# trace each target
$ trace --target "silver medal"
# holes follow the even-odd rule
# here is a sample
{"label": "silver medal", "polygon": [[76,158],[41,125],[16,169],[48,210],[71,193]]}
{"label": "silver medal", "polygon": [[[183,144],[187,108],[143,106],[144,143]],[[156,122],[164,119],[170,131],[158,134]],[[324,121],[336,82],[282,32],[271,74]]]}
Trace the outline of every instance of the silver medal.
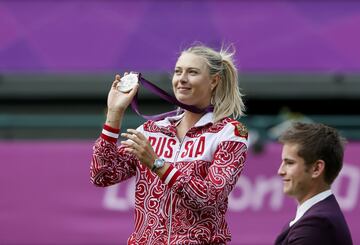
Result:
{"label": "silver medal", "polygon": [[134,73],[130,73],[121,78],[120,81],[117,86],[117,89],[122,92],[126,93],[132,90],[138,83],[138,74]]}

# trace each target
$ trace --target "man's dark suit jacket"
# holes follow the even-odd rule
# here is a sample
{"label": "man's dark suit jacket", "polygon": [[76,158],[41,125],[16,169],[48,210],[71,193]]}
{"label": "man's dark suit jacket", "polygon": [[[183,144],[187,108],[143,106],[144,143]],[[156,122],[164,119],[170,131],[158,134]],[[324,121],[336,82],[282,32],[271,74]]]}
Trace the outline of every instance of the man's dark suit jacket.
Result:
{"label": "man's dark suit jacket", "polygon": [[290,227],[287,225],[280,235],[277,238],[275,242],[276,245],[296,244],[307,245],[352,245],[352,238],[347,224],[343,214],[334,195],[330,195],[330,196],[317,203],[308,210],[305,213],[297,222]]}

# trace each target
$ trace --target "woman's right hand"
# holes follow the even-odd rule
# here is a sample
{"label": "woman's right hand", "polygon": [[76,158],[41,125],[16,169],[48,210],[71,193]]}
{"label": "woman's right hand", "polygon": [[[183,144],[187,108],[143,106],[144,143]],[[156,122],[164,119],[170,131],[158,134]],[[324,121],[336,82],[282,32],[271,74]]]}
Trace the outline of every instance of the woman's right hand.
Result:
{"label": "woman's right hand", "polygon": [[[108,110],[113,111],[124,112],[131,102],[133,98],[136,95],[139,85],[138,83],[130,92],[126,93],[122,92],[117,89],[118,84],[121,82],[120,79],[121,78],[119,74],[116,74],[115,79],[108,94],[107,102]],[[128,74],[129,73],[124,73],[124,76]]]}

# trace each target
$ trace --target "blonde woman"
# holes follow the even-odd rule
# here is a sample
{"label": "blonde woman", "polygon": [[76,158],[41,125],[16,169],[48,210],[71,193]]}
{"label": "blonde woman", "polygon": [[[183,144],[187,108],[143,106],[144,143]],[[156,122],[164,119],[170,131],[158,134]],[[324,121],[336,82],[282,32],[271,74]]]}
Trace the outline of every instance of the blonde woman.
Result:
{"label": "blonde woman", "polygon": [[135,207],[135,228],[128,240],[128,244],[225,244],[232,239],[225,219],[228,203],[228,197],[235,185],[244,167],[248,145],[248,134],[244,125],[236,120],[243,115],[244,105],[238,85],[238,74],[232,58],[234,54],[224,49],[218,51],[198,44],[185,50],[180,54],[175,66],[172,81],[174,95],[179,102],[202,109],[203,113],[196,113],[183,109],[180,114],[157,121],[147,121],[136,129],[126,129],[120,135],[128,139],[117,144],[125,109],[129,106],[137,91],[138,86],[126,94],[115,89],[121,82],[118,74],[108,95],[108,109],[107,118],[101,135],[95,144],[91,166],[91,181],[98,186],[109,186],[136,176]]}

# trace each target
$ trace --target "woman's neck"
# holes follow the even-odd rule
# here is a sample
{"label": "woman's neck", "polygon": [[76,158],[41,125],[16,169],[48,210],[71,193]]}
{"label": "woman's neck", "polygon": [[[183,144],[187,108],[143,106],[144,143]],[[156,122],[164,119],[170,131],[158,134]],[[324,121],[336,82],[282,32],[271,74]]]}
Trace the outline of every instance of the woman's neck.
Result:
{"label": "woman's neck", "polygon": [[191,127],[193,127],[200,119],[203,115],[204,114],[201,114],[193,113],[189,111],[185,111],[183,116],[180,122],[177,126],[177,135],[180,140],[182,140],[182,139]]}
{"label": "woman's neck", "polygon": [[189,111],[185,111],[181,122],[185,128],[189,129],[195,125],[201,118],[204,115],[202,114],[194,113]]}

